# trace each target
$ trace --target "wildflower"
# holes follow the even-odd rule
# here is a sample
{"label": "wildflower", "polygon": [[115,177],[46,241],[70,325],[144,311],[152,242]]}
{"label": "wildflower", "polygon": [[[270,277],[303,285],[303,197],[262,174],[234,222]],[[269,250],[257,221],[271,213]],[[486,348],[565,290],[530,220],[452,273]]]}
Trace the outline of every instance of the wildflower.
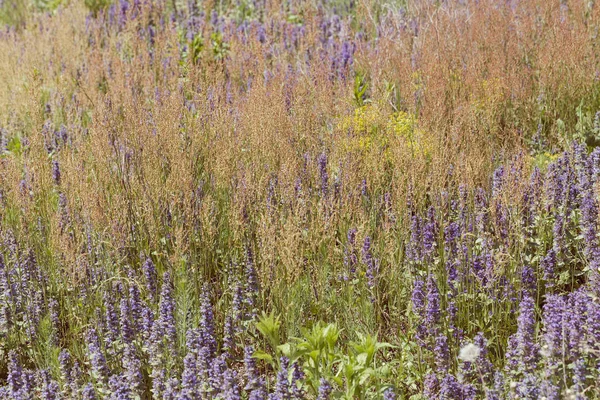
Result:
{"label": "wildflower", "polygon": [[57,382],[51,379],[50,375],[47,370],[40,371],[41,385],[41,399],[46,400],[55,400],[59,398],[59,386]]}
{"label": "wildflower", "polygon": [[91,383],[87,383],[84,387],[82,391],[82,396],[83,400],[96,400],[97,398],[93,385]]}
{"label": "wildflower", "polygon": [[440,389],[439,394],[441,399],[460,399],[464,398],[464,390],[463,386],[453,375],[447,374],[442,380],[440,384]]}
{"label": "wildflower", "polygon": [[426,326],[424,322],[425,312],[425,302],[424,283],[421,279],[417,279],[414,284],[412,295],[412,301],[413,311],[418,318],[417,332],[417,340],[421,342],[425,340]]}
{"label": "wildflower", "polygon": [[275,390],[269,397],[269,400],[286,400],[290,399],[290,391],[288,379],[288,370],[289,360],[285,357],[283,355],[280,359],[280,368],[277,374],[277,378]]}
{"label": "wildflower", "polygon": [[518,326],[516,335],[517,345],[517,352],[520,362],[520,368],[525,371],[529,371],[535,368],[535,362],[537,361],[538,347],[534,340],[535,328],[535,320],[534,309],[535,305],[533,299],[527,295],[521,300],[520,309],[518,320]]}
{"label": "wildflower", "polygon": [[105,292],[103,296],[104,307],[105,311],[105,325],[104,334],[106,342],[109,347],[118,339],[119,335],[119,319],[111,300],[106,292]]}
{"label": "wildflower", "polygon": [[141,370],[141,362],[134,346],[134,345],[128,343],[125,348],[123,358],[124,378],[126,383],[130,390],[134,393],[138,393],[142,389],[143,383],[143,376]]}
{"label": "wildflower", "polygon": [[396,395],[393,389],[391,388],[387,388],[389,389],[386,389],[383,395],[383,400],[396,400]]}
{"label": "wildflower", "polygon": [[205,283],[202,294],[200,328],[201,333],[202,345],[209,350],[211,354],[215,354],[217,347],[214,324],[214,317],[213,310],[209,295],[209,287],[207,283]]}
{"label": "wildflower", "polygon": [[302,388],[302,381],[305,377],[303,372],[298,363],[294,362],[291,367],[292,371],[291,392],[292,398],[297,399],[304,399],[305,395],[304,391]]}
{"label": "wildflower", "polygon": [[329,383],[325,378],[321,378],[319,387],[317,400],[328,400],[330,397],[331,393],[333,389]]}
{"label": "wildflower", "polygon": [[445,334],[441,334],[436,337],[434,352],[435,356],[435,360],[437,371],[443,373],[447,372],[449,368],[450,352],[448,345],[448,340]]}
{"label": "wildflower", "polygon": [[92,370],[92,374],[95,379],[100,382],[105,382],[108,377],[108,369],[105,357],[100,347],[98,337],[95,329],[93,327],[88,331],[86,340],[88,344],[88,357],[89,357]]}
{"label": "wildflower", "polygon": [[52,163],[52,175],[54,182],[57,186],[60,185],[61,181],[61,177],[60,166],[57,160],[53,160]]}
{"label": "wildflower", "polygon": [[242,399],[239,386],[238,387],[235,371],[231,369],[227,369],[223,374],[222,396],[224,400],[240,400]]}
{"label": "wildflower", "polygon": [[161,329],[163,336],[164,334],[171,352],[175,352],[176,335],[175,318],[174,314],[175,310],[175,304],[172,292],[172,284],[170,280],[170,274],[166,271],[163,277],[163,281],[159,304],[159,308],[158,323]]}
{"label": "wildflower", "polygon": [[466,362],[475,362],[479,356],[481,351],[481,349],[476,345],[472,343],[469,343],[461,348],[459,354],[458,358],[463,361]]}
{"label": "wildflower", "polygon": [[12,396],[16,397],[20,390],[23,385],[23,373],[15,351],[11,350],[8,355],[8,373],[7,378],[8,389]]}
{"label": "wildflower", "polygon": [[425,377],[424,384],[424,396],[428,399],[433,399],[438,398],[438,394],[440,389],[440,384],[436,374],[434,373],[430,373]]}
{"label": "wildflower", "polygon": [[198,390],[198,386],[197,361],[197,355],[192,352],[188,352],[183,361],[184,369],[182,375],[181,381],[182,387],[182,396],[186,396],[191,399],[197,398],[200,396]]}
{"label": "wildflower", "polygon": [[431,333],[435,327],[439,321],[440,317],[440,298],[438,289],[435,281],[433,275],[430,274],[428,278],[427,285],[427,303],[425,317],[425,321],[428,328]]}
{"label": "wildflower", "polygon": [[366,267],[367,285],[372,290],[375,286],[376,275],[378,271],[378,261],[373,259],[371,251],[371,238],[367,236],[365,238],[362,250],[362,260]]}
{"label": "wildflower", "polygon": [[147,258],[143,266],[143,272],[146,279],[146,283],[149,296],[152,302],[154,303],[157,292],[157,273],[154,264],[150,258]]}

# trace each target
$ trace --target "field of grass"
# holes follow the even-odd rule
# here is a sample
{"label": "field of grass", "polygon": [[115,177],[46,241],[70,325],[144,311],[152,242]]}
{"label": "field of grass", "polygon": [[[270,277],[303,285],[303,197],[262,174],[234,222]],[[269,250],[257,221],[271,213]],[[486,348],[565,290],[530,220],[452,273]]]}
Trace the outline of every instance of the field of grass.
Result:
{"label": "field of grass", "polygon": [[96,0],[0,0],[0,399],[221,399],[225,400],[428,399],[600,399],[600,91],[600,5],[591,0]]}

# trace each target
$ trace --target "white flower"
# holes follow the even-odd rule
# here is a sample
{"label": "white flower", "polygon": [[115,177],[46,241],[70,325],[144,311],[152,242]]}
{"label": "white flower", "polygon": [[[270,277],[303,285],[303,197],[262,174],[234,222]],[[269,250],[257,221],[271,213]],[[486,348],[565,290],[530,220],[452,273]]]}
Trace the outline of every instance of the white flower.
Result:
{"label": "white flower", "polygon": [[463,361],[468,362],[473,362],[479,357],[480,353],[480,348],[476,345],[472,343],[470,343],[461,348],[459,354],[458,358]]}

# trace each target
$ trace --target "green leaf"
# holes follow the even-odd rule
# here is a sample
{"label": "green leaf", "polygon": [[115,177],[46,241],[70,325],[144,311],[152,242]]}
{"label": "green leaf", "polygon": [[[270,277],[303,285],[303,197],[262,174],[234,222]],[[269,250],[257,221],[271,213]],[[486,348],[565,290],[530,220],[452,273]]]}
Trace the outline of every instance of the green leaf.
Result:
{"label": "green leaf", "polygon": [[253,358],[266,361],[271,364],[273,364],[273,357],[269,354],[263,351],[259,350],[258,350],[253,353],[252,358]]}

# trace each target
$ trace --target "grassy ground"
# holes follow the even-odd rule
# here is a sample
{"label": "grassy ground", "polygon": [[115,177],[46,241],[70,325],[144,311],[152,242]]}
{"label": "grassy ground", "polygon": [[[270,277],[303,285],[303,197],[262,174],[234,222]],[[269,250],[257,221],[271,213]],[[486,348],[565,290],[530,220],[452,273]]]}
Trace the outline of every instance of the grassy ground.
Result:
{"label": "grassy ground", "polygon": [[9,1],[0,6],[0,235],[0,382],[5,398],[105,398],[360,398],[597,398],[600,310],[598,301],[597,188],[600,172],[600,116],[598,8],[593,2],[427,2],[170,2],[150,1],[25,3]]}

